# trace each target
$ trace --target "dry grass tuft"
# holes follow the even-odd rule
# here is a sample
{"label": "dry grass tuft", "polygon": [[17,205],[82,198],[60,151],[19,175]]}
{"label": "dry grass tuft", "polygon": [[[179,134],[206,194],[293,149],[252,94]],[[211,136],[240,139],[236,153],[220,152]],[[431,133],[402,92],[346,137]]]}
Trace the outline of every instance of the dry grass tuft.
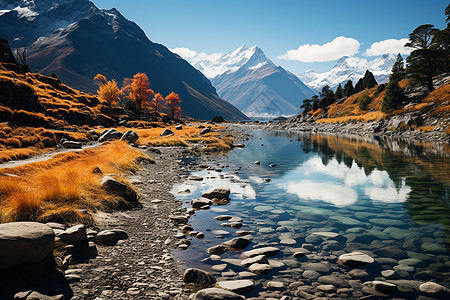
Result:
{"label": "dry grass tuft", "polygon": [[2,222],[26,220],[31,220],[43,222],[54,221],[65,223],[74,223],[79,222],[92,223],[92,213],[100,209],[115,208],[123,207],[123,200],[114,195],[109,194],[101,188],[100,182],[103,176],[92,172],[97,166],[105,174],[118,174],[118,178],[138,169],[137,159],[146,157],[143,153],[122,141],[117,141],[95,149],[84,150],[77,153],[67,153],[56,156],[48,161],[7,169],[2,169],[3,172],[19,175],[19,177],[0,177],[0,214]]}

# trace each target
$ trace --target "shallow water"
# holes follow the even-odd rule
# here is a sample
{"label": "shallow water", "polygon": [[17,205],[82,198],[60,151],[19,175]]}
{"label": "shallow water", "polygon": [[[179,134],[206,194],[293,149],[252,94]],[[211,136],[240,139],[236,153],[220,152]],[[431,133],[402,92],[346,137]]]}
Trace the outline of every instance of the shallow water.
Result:
{"label": "shallow water", "polygon": [[[175,250],[174,255],[189,267],[197,267],[210,271],[212,266],[225,263],[222,261],[200,261],[209,257],[205,249],[237,236],[235,230],[212,218],[223,214],[241,217],[244,225],[240,230],[252,231],[252,244],[244,250],[270,245],[282,249],[272,260],[283,264],[264,276],[253,277],[257,286],[250,296],[270,290],[265,286],[268,280],[283,281],[288,289],[296,290],[295,282],[302,281],[306,285],[314,285],[313,281],[303,278],[303,271],[311,269],[311,262],[323,264],[321,275],[342,275],[362,283],[377,278],[383,280],[381,270],[395,270],[396,274],[391,279],[434,281],[450,288],[450,204],[449,197],[450,175],[450,159],[443,149],[430,145],[410,144],[399,141],[339,138],[334,136],[314,136],[282,132],[250,131],[253,137],[245,143],[246,147],[233,150],[225,157],[215,159],[209,164],[216,170],[202,170],[191,174],[204,177],[202,182],[187,180],[173,189],[174,196],[185,201],[185,206],[189,207],[190,200],[200,197],[202,192],[211,187],[229,187],[232,191],[230,204],[215,205],[209,210],[198,211],[189,220],[195,230],[205,233],[205,239],[192,239],[192,243],[188,250]],[[364,252],[375,258],[375,263],[364,268],[371,276],[363,279],[353,278],[347,273],[351,270],[336,263],[338,256],[356,250]],[[228,260],[226,268],[222,272],[212,271],[219,280],[242,279],[238,273],[247,269],[234,265],[236,261]],[[311,252],[304,258],[294,258],[293,254],[304,244],[310,244]],[[239,259],[241,253],[229,252],[223,255],[221,259]],[[188,188],[192,193],[182,195],[177,192]],[[257,159],[261,165],[253,164]],[[354,297],[359,295],[355,288]]]}

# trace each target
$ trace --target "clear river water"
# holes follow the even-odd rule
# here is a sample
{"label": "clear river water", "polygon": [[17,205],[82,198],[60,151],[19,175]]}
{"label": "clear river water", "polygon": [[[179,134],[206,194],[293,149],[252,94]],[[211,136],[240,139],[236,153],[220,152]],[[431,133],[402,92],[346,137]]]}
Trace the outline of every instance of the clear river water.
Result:
{"label": "clear river water", "polygon": [[[253,279],[257,287],[245,296],[276,296],[283,292],[295,296],[299,288],[312,295],[337,294],[342,297],[360,297],[363,282],[374,280],[389,280],[400,287],[400,291],[392,296],[408,299],[417,297],[420,282],[433,281],[450,288],[450,202],[449,198],[450,172],[449,149],[430,144],[419,144],[381,139],[346,138],[329,135],[315,135],[274,131],[247,131],[252,136],[244,143],[246,148],[236,148],[224,156],[211,156],[207,169],[200,169],[190,175],[203,177],[203,181],[186,180],[173,188],[174,195],[190,208],[190,200],[201,197],[201,192],[213,187],[227,187],[231,189],[230,202],[223,205],[213,205],[211,209],[198,211],[189,219],[193,229],[205,233],[205,239],[191,238],[191,246],[186,250],[175,250],[174,255],[188,267],[197,267],[211,272],[220,280]],[[253,276],[240,266],[241,252],[228,252],[212,259],[205,249],[238,236],[236,230],[251,231],[251,243],[245,250],[266,246],[278,247],[281,251],[270,259],[273,270],[265,276]],[[375,262],[365,267],[358,273],[336,263],[338,256],[353,251],[363,252],[374,258]],[[336,290],[317,289],[318,275],[339,277],[345,281],[335,284]],[[218,215],[229,215],[242,218],[243,228],[234,229],[215,219]],[[267,286],[268,281],[282,281],[285,287],[279,290]],[[301,258],[292,257],[297,251],[305,251],[307,255]],[[178,193],[188,188],[191,193]]]}

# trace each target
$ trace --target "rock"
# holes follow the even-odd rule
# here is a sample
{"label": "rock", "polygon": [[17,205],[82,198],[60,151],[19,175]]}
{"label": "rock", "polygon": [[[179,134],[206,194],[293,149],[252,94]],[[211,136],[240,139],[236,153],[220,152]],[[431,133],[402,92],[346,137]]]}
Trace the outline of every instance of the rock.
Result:
{"label": "rock", "polygon": [[255,263],[265,264],[269,264],[269,262],[266,256],[264,255],[259,255],[254,257],[242,260],[241,265],[241,266],[245,267],[249,267],[251,265]]}
{"label": "rock", "polygon": [[244,148],[245,146],[246,145],[241,143],[239,144],[234,144],[233,147],[238,148]]}
{"label": "rock", "polygon": [[199,134],[202,135],[206,134],[210,132],[211,132],[211,126],[210,128],[209,126],[201,130]]}
{"label": "rock", "polygon": [[202,193],[202,197],[204,197],[210,199],[216,198],[220,199],[224,198],[228,198],[230,194],[230,189],[226,188],[212,188],[214,189],[210,189]]}
{"label": "rock", "polygon": [[124,140],[128,142],[129,143],[134,143],[139,139],[139,135],[136,132],[132,131],[127,131],[122,135],[121,140]]}
{"label": "rock", "polygon": [[88,243],[89,251],[88,249],[89,253],[89,257],[92,258],[96,258],[98,254],[98,251],[96,246],[94,242],[90,241]]}
{"label": "rock", "polygon": [[164,131],[159,135],[162,136],[170,136],[174,135],[174,132],[169,129],[164,129]]}
{"label": "rock", "polygon": [[62,230],[64,231],[66,228],[64,224],[52,222],[49,222],[45,224],[53,229],[57,229]]}
{"label": "rock", "polygon": [[303,257],[306,255],[306,252],[302,251],[298,251],[294,253],[293,256],[298,258]]}
{"label": "rock", "polygon": [[197,208],[198,209],[205,206],[211,206],[213,203],[210,199],[202,197],[200,198],[198,198],[191,201],[191,204],[193,208]]}
{"label": "rock", "polygon": [[229,250],[229,247],[221,244],[214,246],[209,248],[206,250],[208,254],[221,255],[225,253]]}
{"label": "rock", "polygon": [[365,266],[374,262],[374,259],[368,255],[360,252],[354,252],[345,254],[339,256],[338,263],[345,266],[352,268],[356,268]]}
{"label": "rock", "polygon": [[367,278],[371,275],[364,270],[358,269],[353,269],[348,273],[352,278],[357,279]]}
{"label": "rock", "polygon": [[81,142],[73,141],[64,141],[62,144],[63,147],[73,149],[80,149],[82,148],[82,144]]}
{"label": "rock", "polygon": [[178,224],[186,224],[188,222],[189,218],[187,216],[179,215],[170,215],[169,218],[171,220]]}
{"label": "rock", "polygon": [[227,266],[226,262],[225,264],[221,264],[212,266],[211,269],[211,270],[219,272],[221,272],[225,270]]}
{"label": "rock", "polygon": [[70,275],[65,275],[66,280],[70,283],[79,282],[81,279],[82,278],[78,275],[72,274],[68,274]]}
{"label": "rock", "polygon": [[138,195],[136,191],[130,187],[123,183],[117,180],[112,177],[107,175],[102,178],[101,185],[103,189],[116,195],[123,198],[125,200],[129,202],[138,202]]}
{"label": "rock", "polygon": [[450,299],[450,289],[447,288],[439,284],[432,282],[425,282],[419,286],[419,291],[424,294],[431,297],[441,299]]}
{"label": "rock", "polygon": [[317,271],[311,270],[307,270],[303,272],[302,276],[307,279],[311,280],[315,280],[321,276]]}
{"label": "rock", "polygon": [[216,280],[214,276],[202,270],[194,268],[188,268],[184,273],[183,278],[183,282],[187,284],[191,283],[197,286],[202,287],[208,287],[216,283]]}
{"label": "rock", "polygon": [[331,270],[330,266],[328,264],[324,263],[302,263],[301,265],[302,269],[307,270],[313,270],[322,273],[329,273]]}
{"label": "rock", "polygon": [[178,130],[182,130],[183,128],[183,126],[182,125],[179,125],[175,126],[175,129]]}
{"label": "rock", "polygon": [[335,286],[339,288],[344,288],[351,287],[349,283],[345,280],[339,277],[338,277],[331,275],[325,275],[327,276],[322,276],[318,278],[318,282],[325,284],[330,284]]}
{"label": "rock", "polygon": [[317,290],[321,291],[322,292],[329,293],[333,293],[337,291],[337,288],[333,285],[319,285],[318,287],[317,285]]}
{"label": "rock", "polygon": [[83,224],[79,224],[71,227],[60,233],[58,236],[64,243],[72,245],[76,245],[85,240],[87,240],[87,235],[85,226]]}
{"label": "rock", "polygon": [[21,292],[14,295],[14,299],[21,300],[63,300],[67,298],[62,294],[55,295],[51,296],[42,294],[36,291],[28,291],[26,292]]}
{"label": "rock", "polygon": [[246,293],[252,291],[255,286],[253,281],[248,279],[244,279],[245,280],[220,281],[215,285],[220,288],[234,292],[239,294],[242,293]]}
{"label": "rock", "polygon": [[124,231],[119,229],[114,229],[112,230],[106,230],[102,231],[97,234],[97,238],[98,242],[105,244],[114,243],[118,241],[119,240],[127,239],[128,238],[128,234]]}
{"label": "rock", "polygon": [[387,279],[397,279],[395,278],[399,276],[396,276],[396,274],[394,270],[383,270],[382,272],[381,270],[381,275]]}
{"label": "rock", "polygon": [[245,249],[249,244],[250,246],[251,241],[245,238],[241,237],[238,237],[223,243],[225,245],[231,248],[241,250]]}
{"label": "rock", "polygon": [[398,289],[396,285],[388,282],[380,281],[373,281],[372,284],[373,288],[377,291],[382,293],[388,295],[392,294],[398,291]]}
{"label": "rock", "polygon": [[199,291],[193,296],[192,300],[243,300],[244,298],[235,293],[231,291],[218,288],[206,288],[208,289],[203,289]]}
{"label": "rock", "polygon": [[271,164],[268,166],[272,167],[276,167],[276,164]]}
{"label": "rock", "polygon": [[108,140],[112,140],[119,139],[122,137],[122,133],[121,133],[115,129],[111,128],[111,129],[106,130],[101,133],[99,138],[98,141],[100,142],[104,142]]}
{"label": "rock", "polygon": [[276,281],[270,281],[268,282],[267,283],[267,287],[273,289],[284,289],[285,287],[285,286],[284,282]]}
{"label": "rock", "polygon": [[260,255],[264,255],[268,257],[271,257],[276,255],[280,250],[281,249],[274,247],[270,246],[268,247],[264,247],[251,250],[243,252],[243,255],[247,257],[252,257]]}
{"label": "rock", "polygon": [[255,161],[254,164],[256,165],[260,165],[260,161]]}
{"label": "rock", "polygon": [[0,269],[7,268],[31,262],[39,262],[51,255],[54,247],[55,236],[52,228],[44,224],[35,222],[13,222],[9,223],[0,224]]}
{"label": "rock", "polygon": [[255,263],[251,265],[248,268],[249,271],[258,275],[264,275],[268,273],[273,269],[271,265],[265,264]]}
{"label": "rock", "polygon": [[241,236],[249,235],[253,233],[253,231],[237,230],[239,231],[234,232],[238,235],[243,235]]}
{"label": "rock", "polygon": [[231,219],[233,217],[229,215],[220,215],[213,218],[216,220],[221,221],[226,221]]}

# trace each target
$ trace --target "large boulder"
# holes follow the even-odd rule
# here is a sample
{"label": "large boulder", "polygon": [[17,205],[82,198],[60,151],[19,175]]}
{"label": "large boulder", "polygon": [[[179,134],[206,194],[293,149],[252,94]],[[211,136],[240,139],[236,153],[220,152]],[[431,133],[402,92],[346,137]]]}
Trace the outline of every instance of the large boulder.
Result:
{"label": "large boulder", "polygon": [[210,199],[202,197],[200,198],[198,198],[191,201],[191,204],[193,208],[198,208],[196,209],[207,206],[211,206],[213,203]]}
{"label": "large boulder", "polygon": [[185,271],[185,272],[183,276],[183,282],[189,284],[193,284],[200,287],[207,287],[211,286],[216,283],[216,281],[215,277],[207,272],[204,271],[196,268],[190,268]]}
{"label": "large boulder", "polygon": [[208,289],[203,289],[199,291],[194,295],[193,300],[242,300],[245,299],[241,296],[231,291],[226,290],[218,288],[206,288]]}
{"label": "large boulder", "polygon": [[246,248],[251,242],[250,240],[242,237],[236,237],[238,238],[233,238],[233,239],[223,243],[223,245],[225,245],[233,249],[242,250]]}
{"label": "large boulder", "polygon": [[54,247],[55,236],[52,228],[44,224],[35,222],[14,222],[10,223],[0,224],[0,269],[3,269],[31,262],[39,262],[51,255]]}
{"label": "large boulder", "polygon": [[128,143],[132,143],[136,142],[139,138],[139,136],[136,132],[132,131],[127,131],[122,135],[121,140],[124,140],[128,142]]}
{"label": "large boulder", "polygon": [[104,176],[102,179],[101,184],[102,188],[116,195],[121,197],[125,200],[129,202],[138,202],[138,195],[136,191],[130,187],[123,183],[117,180],[110,176]]}
{"label": "large boulder", "polygon": [[447,288],[439,284],[432,282],[426,282],[422,284],[419,287],[420,292],[426,295],[427,296],[432,297],[438,299],[450,299],[450,289]]}
{"label": "large boulder", "polygon": [[226,188],[212,188],[202,193],[202,197],[204,197],[210,199],[216,198],[220,199],[224,198],[228,198],[230,194],[230,189]]}
{"label": "large boulder", "polygon": [[104,142],[108,140],[110,140],[121,139],[121,138],[123,134],[118,131],[115,129],[112,128],[102,132],[100,136],[98,141],[100,142]]}

